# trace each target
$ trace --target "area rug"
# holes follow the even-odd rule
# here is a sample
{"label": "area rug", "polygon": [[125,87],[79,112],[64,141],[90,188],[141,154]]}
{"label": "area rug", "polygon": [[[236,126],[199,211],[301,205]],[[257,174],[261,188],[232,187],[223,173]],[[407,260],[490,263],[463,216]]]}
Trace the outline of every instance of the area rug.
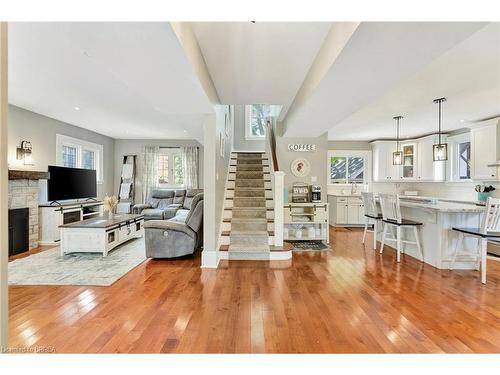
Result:
{"label": "area rug", "polygon": [[146,260],[145,253],[144,238],[137,238],[113,249],[106,258],[98,253],[72,253],[61,256],[59,247],[54,248],[23,258],[8,263],[8,279],[10,285],[77,285],[100,286],[109,286]]}
{"label": "area rug", "polygon": [[326,250],[330,249],[329,246],[325,245],[322,241],[286,241],[290,243],[294,246],[294,250]]}

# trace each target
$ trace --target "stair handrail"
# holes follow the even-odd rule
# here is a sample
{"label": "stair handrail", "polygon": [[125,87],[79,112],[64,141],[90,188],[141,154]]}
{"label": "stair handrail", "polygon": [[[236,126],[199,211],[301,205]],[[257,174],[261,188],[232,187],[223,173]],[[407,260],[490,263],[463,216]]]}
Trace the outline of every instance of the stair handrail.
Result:
{"label": "stair handrail", "polygon": [[271,158],[272,162],[270,166],[271,170],[271,183],[273,196],[274,214],[274,246],[283,246],[283,227],[284,223],[283,206],[284,178],[284,172],[279,170],[279,168],[276,150],[276,142],[274,130],[274,123],[273,119],[268,119],[266,125],[266,142],[266,152]]}
{"label": "stair handrail", "polygon": [[278,162],[276,151],[276,141],[274,127],[274,123],[273,119],[268,119],[266,124],[266,128],[267,140],[269,142],[269,146],[271,154],[273,169],[275,171],[279,171],[279,167]]}

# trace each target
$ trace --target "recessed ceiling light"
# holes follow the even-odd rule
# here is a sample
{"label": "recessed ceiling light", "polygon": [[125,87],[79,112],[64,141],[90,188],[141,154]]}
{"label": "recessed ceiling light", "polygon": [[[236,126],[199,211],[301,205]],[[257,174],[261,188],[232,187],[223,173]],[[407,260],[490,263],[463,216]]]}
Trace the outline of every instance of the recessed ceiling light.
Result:
{"label": "recessed ceiling light", "polygon": [[80,107],[76,106],[72,107],[75,109],[73,110],[79,111],[80,109]]}
{"label": "recessed ceiling light", "polygon": [[188,131],[186,130],[184,130],[184,133],[188,133]]}
{"label": "recessed ceiling light", "polygon": [[461,124],[462,123],[466,121],[463,119],[460,120]]}

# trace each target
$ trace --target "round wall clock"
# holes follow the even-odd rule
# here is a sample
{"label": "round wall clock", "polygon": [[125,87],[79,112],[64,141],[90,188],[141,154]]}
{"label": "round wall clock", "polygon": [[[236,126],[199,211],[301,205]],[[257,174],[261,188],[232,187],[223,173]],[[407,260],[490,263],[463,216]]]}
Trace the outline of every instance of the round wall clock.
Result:
{"label": "round wall clock", "polygon": [[303,158],[298,158],[294,160],[293,160],[291,164],[291,171],[294,176],[299,177],[307,177],[310,171],[310,164],[308,160]]}

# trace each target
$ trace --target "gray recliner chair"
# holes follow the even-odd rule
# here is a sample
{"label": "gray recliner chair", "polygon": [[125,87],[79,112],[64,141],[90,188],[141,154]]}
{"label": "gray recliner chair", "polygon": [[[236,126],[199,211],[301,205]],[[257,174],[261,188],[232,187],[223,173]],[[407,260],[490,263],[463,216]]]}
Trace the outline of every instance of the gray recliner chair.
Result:
{"label": "gray recliner chair", "polygon": [[152,220],[145,222],[144,226],[145,230],[145,235],[146,257],[151,258],[172,258],[192,254],[203,245],[203,193],[199,193],[193,197],[187,215],[179,215],[169,220]]}

